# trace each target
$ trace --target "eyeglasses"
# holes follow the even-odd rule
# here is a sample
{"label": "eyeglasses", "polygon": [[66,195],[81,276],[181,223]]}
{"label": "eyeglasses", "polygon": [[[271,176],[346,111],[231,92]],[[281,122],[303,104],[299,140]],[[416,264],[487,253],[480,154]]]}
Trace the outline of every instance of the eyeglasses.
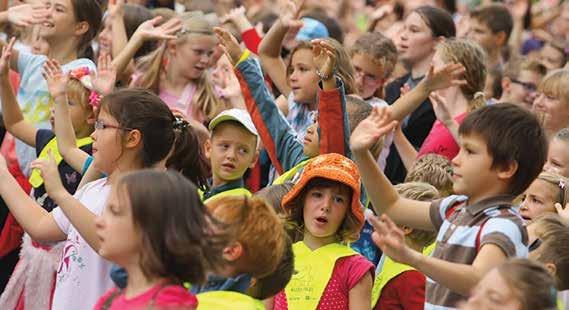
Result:
{"label": "eyeglasses", "polygon": [[529,82],[526,82],[520,81],[516,79],[511,79],[512,82],[523,86],[525,90],[530,92],[534,92],[537,90],[537,86],[533,83]]}
{"label": "eyeglasses", "polygon": [[134,129],[130,128],[129,128],[111,125],[106,124],[102,121],[100,120],[96,120],[94,124],[94,128],[97,130],[102,130],[107,128],[111,128],[115,129],[129,131]]}
{"label": "eyeglasses", "polygon": [[540,238],[536,238],[530,245],[529,244],[528,251],[531,252],[535,250],[540,247],[541,243],[542,245],[542,240]]}

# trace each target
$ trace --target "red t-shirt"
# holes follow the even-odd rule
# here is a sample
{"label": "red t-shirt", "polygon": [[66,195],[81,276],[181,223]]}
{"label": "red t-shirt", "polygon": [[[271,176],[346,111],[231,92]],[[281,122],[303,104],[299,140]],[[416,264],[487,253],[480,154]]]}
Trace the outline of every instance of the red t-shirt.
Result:
{"label": "red t-shirt", "polygon": [[[373,273],[374,265],[361,255],[351,255],[353,256],[344,257],[337,260],[331,277],[323,293],[318,305],[317,309],[349,309],[349,291],[369,272]],[[283,310],[288,309],[285,292],[281,291],[274,297],[274,310]]]}
{"label": "red t-shirt", "polygon": [[379,299],[374,309],[377,310],[397,310],[401,309],[410,310],[420,310],[424,309],[425,297],[425,276],[417,270],[410,270],[402,273],[388,282],[383,288]]}
{"label": "red t-shirt", "polygon": [[[147,309],[151,306],[158,309],[195,309],[198,303],[197,298],[184,287],[175,285],[168,286],[156,285],[140,295],[127,299],[123,293],[115,297],[111,305],[108,309],[111,310],[138,310]],[[117,288],[113,288],[103,295],[94,307],[95,310],[101,310],[107,301],[112,295],[116,294]]]}
{"label": "red t-shirt", "polygon": [[[448,129],[438,120],[436,120],[432,128],[420,149],[417,157],[427,154],[432,153],[438,154],[446,157],[451,161],[458,153],[460,148],[452,135]],[[457,121],[460,125],[464,120],[468,113],[464,113],[455,117],[455,121]]]}

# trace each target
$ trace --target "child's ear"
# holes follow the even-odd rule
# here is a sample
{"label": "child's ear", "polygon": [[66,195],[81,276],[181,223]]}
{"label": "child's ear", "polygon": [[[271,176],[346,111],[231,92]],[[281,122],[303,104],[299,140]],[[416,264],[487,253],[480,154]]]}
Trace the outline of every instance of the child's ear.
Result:
{"label": "child's ear", "polygon": [[259,157],[260,151],[257,149],[255,152],[255,153],[250,165],[249,164],[249,168],[254,168]]}
{"label": "child's ear", "polygon": [[170,55],[174,55],[176,54],[177,46],[176,40],[168,40],[166,43],[166,47],[168,52]]}
{"label": "child's ear", "polygon": [[137,147],[140,143],[141,145],[142,136],[140,131],[136,129],[134,129],[127,133],[125,148],[132,148]]}
{"label": "child's ear", "polygon": [[517,161],[512,161],[508,163],[499,167],[498,168],[498,175],[497,173],[498,178],[502,179],[503,180],[510,179],[514,176],[517,171],[519,167]]}
{"label": "child's ear", "polygon": [[544,266],[550,275],[554,278],[556,278],[556,274],[557,270],[556,265],[552,263],[545,263]]}
{"label": "child's ear", "polygon": [[497,32],[494,36],[497,48],[498,47],[500,47],[505,46],[505,45],[507,42],[506,37],[506,33],[503,31]]}
{"label": "child's ear", "polygon": [[95,122],[97,118],[94,111],[92,110],[89,111],[89,112],[86,120],[89,125],[93,125]]}
{"label": "child's ear", "polygon": [[401,227],[403,231],[405,236],[407,236],[413,232],[413,228],[411,228],[407,226],[403,226]]}
{"label": "child's ear", "polygon": [[223,251],[222,256],[226,261],[233,262],[239,259],[243,254],[243,247],[240,242],[235,242],[230,245],[229,246],[224,248]]}
{"label": "child's ear", "polygon": [[511,83],[511,82],[510,78],[506,77],[505,77],[501,79],[501,84],[503,91],[504,92],[505,92],[509,91]]}
{"label": "child's ear", "polygon": [[84,34],[88,31],[90,26],[88,22],[84,21],[76,23],[75,28],[75,35],[80,36]]}
{"label": "child's ear", "polygon": [[205,155],[208,160],[211,160],[211,151],[212,147],[211,143],[211,139],[207,139],[204,144],[204,151]]}

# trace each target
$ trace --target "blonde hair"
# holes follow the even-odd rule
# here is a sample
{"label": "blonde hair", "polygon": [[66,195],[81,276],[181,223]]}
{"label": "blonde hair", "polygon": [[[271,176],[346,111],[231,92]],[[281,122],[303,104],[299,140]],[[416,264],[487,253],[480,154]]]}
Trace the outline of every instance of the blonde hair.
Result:
{"label": "blonde hair", "polygon": [[543,214],[529,224],[535,226],[536,237],[541,240],[539,255],[536,259],[539,262],[544,264],[553,263],[556,267],[555,277],[557,289],[561,291],[569,289],[569,244],[567,241],[569,238],[569,222],[556,214]]}
{"label": "blonde hair", "polygon": [[569,180],[563,176],[549,172],[544,171],[539,174],[537,178],[546,182],[554,186],[557,190],[558,194],[555,198],[555,202],[557,202],[564,206],[566,205],[569,198]]}
{"label": "blonde hair", "polygon": [[66,91],[69,98],[75,102],[79,103],[84,109],[92,109],[89,103],[90,90],[85,87],[78,79],[70,78],[66,85]]}
{"label": "blonde hair", "polygon": [[476,43],[472,41],[461,39],[448,39],[437,46],[437,49],[440,53],[442,60],[446,63],[458,63],[463,65],[465,69],[463,77],[467,84],[459,86],[463,94],[469,101],[469,110],[473,111],[486,105],[486,103],[483,91],[485,86],[487,72],[486,65],[486,55],[483,49]]}
{"label": "blonde hair", "polygon": [[[195,81],[196,90],[191,102],[193,115],[202,115],[208,121],[212,119],[227,107],[216,95],[212,84],[207,73],[205,72]],[[141,59],[138,67],[143,73],[137,86],[143,88],[148,89],[158,94],[159,90],[160,75],[163,73],[164,62],[167,51],[167,45],[164,43],[153,52]],[[201,12],[190,12],[181,16],[183,27],[176,40],[176,44],[180,45],[186,42],[192,34],[210,35],[214,36],[213,28],[211,24]]]}
{"label": "blonde hair", "polygon": [[430,153],[422,156],[416,160],[406,177],[404,182],[422,182],[427,183],[435,187],[443,197],[452,194],[452,188],[453,184],[452,177],[452,169],[451,162],[444,156],[432,153]]}
{"label": "blonde hair", "polygon": [[538,91],[552,97],[558,98],[563,101],[564,104],[569,104],[569,69],[558,69],[550,72],[545,76],[540,84],[539,83]]}
{"label": "blonde hair", "polygon": [[[394,186],[398,193],[402,196],[406,198],[421,201],[431,201],[435,199],[440,198],[438,190],[433,186],[429,184],[421,182],[410,182],[398,184]],[[421,230],[417,229],[413,229],[413,230],[407,237],[417,244],[424,247],[434,242],[436,237],[436,233],[432,231]]]}

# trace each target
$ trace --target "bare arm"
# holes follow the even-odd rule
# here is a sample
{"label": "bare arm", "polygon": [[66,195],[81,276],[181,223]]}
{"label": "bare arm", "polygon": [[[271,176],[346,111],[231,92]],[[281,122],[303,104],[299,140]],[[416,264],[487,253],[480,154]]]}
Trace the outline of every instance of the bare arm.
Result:
{"label": "bare arm", "polygon": [[354,310],[367,309],[371,309],[371,295],[373,280],[369,271],[349,292],[349,309]]}
{"label": "bare arm", "polygon": [[282,47],[282,43],[288,30],[280,21],[276,21],[274,24],[263,38],[259,47],[259,57],[264,71],[266,72],[280,92],[286,96],[290,95],[291,90],[286,77],[286,66],[280,54]]}
{"label": "bare arm", "polygon": [[393,141],[405,167],[408,172],[413,165],[417,157],[418,152],[417,151],[405,136],[400,128],[395,130],[394,139]]}

